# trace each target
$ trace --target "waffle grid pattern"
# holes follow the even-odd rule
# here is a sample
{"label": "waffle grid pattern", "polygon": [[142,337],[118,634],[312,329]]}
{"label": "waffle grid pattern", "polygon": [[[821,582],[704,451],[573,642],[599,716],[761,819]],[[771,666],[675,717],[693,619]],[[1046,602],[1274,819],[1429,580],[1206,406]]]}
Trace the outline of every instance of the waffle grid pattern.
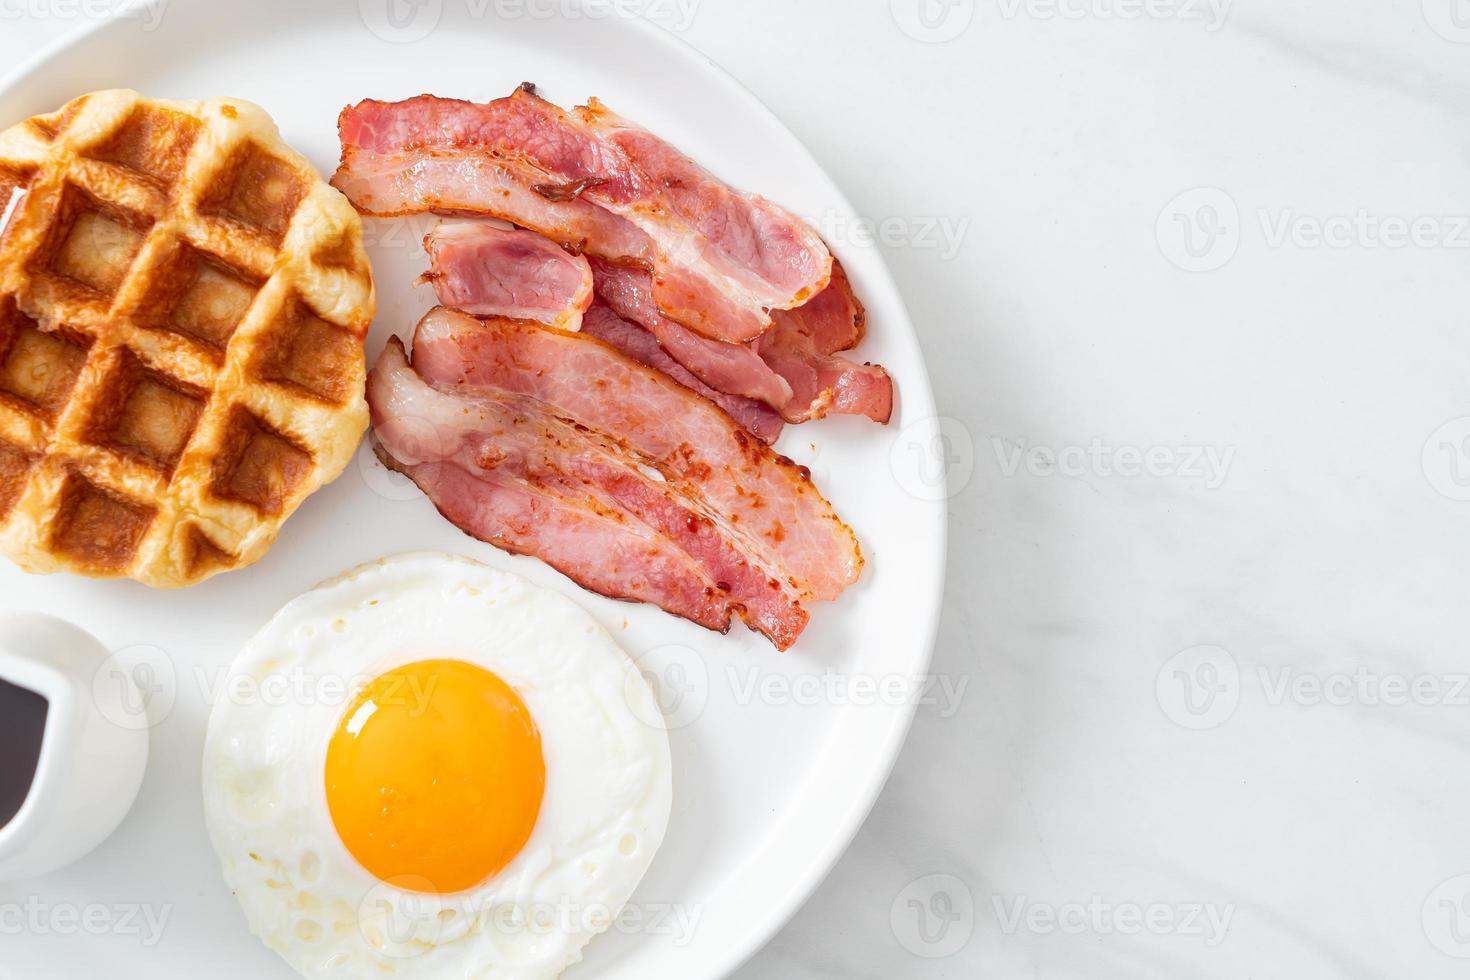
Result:
{"label": "waffle grid pattern", "polygon": [[301,158],[283,144],[265,113],[244,102],[156,103],[127,92],[97,93],[0,134],[0,208],[22,190],[0,243],[0,549],[29,571],[132,577],[154,586],[182,586],[259,559],[301,500],[343,471],[365,428],[363,341],[375,310],[372,283],[356,214]]}

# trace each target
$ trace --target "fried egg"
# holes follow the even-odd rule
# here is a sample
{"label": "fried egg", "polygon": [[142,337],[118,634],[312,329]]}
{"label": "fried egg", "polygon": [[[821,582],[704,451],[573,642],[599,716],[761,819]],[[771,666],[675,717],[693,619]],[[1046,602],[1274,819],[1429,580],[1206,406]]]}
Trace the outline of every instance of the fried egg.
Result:
{"label": "fried egg", "polygon": [[206,740],[203,779],[207,825],[227,883],[237,896],[252,931],[307,978],[390,976],[534,980],[554,977],[581,959],[585,945],[615,922],[663,842],[672,800],[670,747],[654,695],[630,659],[591,617],[566,598],[468,559],[420,553],[361,567],[292,601],[245,646],[216,695]]}

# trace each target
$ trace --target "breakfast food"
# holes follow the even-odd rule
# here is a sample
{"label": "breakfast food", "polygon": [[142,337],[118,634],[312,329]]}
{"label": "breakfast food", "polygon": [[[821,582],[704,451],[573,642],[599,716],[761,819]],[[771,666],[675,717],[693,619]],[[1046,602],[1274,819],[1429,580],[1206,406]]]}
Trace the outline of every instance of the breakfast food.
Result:
{"label": "breakfast food", "polygon": [[801,423],[821,418],[830,413],[863,415],[885,424],[892,412],[892,380],[882,367],[853,362],[838,355],[859,345],[865,333],[865,311],[853,293],[841,264],[834,261],[832,284],[807,303],[795,309],[772,311],[772,329],[748,344],[733,344],[704,337],[672,319],[657,307],[650,274],[640,268],[593,259],[597,295],[623,317],[646,326],[681,364],[719,391],[759,400],[779,412],[788,423]]}
{"label": "breakfast food", "polygon": [[779,413],[761,401],[725,393],[712,388],[677,361],[662,347],[654,334],[640,325],[624,319],[599,299],[589,310],[581,326],[584,332],[609,344],[635,360],[662,373],[717,405],[750,433],[768,445],[774,444],[783,430],[784,422]]}
{"label": "breakfast food", "polygon": [[441,222],[423,241],[431,259],[431,269],[423,278],[432,284],[441,304],[478,315],[493,315],[533,320],[571,331],[579,330],[583,315],[593,301],[593,275],[586,258],[570,254],[543,236],[524,230],[501,227],[487,221],[459,220]]}
{"label": "breakfast food", "polygon": [[472,561],[440,555],[409,555],[364,566],[295,600],[252,639],[237,659],[210,720],[202,774],[209,834],[252,930],[304,977],[473,977],[543,980],[581,959],[585,945],[612,924],[651,864],[667,829],[672,797],[670,749],[656,700],[638,670],[601,627],[567,599]]}
{"label": "breakfast food", "polygon": [[432,212],[456,217],[426,238],[432,284],[442,305],[418,325],[412,358],[396,338],[382,354],[368,382],[376,452],[385,465],[409,476],[456,526],[507,551],[538,556],[585,587],[611,597],[649,602],[713,630],[726,631],[737,617],[785,651],[809,622],[806,602],[835,599],[856,580],[864,563],[855,536],[811,483],[809,473],[770,449],[785,426],[843,412],[887,423],[893,412],[893,384],[886,370],[842,357],[865,336],[866,315],[841,265],[807,224],[765,198],[733,189],[657,136],[615,115],[598,101],[564,112],[524,84],[508,97],[482,105],[426,95],[396,103],[364,100],[338,118],[343,157],[333,181],[364,214],[383,216]]}
{"label": "breakfast food", "polygon": [[283,142],[266,112],[244,101],[160,102],[121,90],[82,96],[54,114],[31,119],[0,134],[0,201],[14,207],[0,243],[0,551],[30,572],[69,571],[96,577],[129,577],[159,588],[184,586],[260,559],[302,500],[343,471],[365,429],[363,341],[376,307],[358,214]]}
{"label": "breakfast food", "polygon": [[334,182],[364,212],[383,216],[437,210],[487,214],[541,233],[572,250],[651,269],[658,305],[676,320],[714,339],[739,343],[755,339],[771,328],[770,310],[800,306],[828,286],[833,258],[818,234],[798,218],[765,199],[733,190],[654,135],[614,116],[597,101],[569,113],[540,98],[527,83],[506,98],[483,104],[424,96],[393,104],[368,100],[344,111],[339,123],[344,159]]}
{"label": "breakfast food", "polygon": [[506,550],[536,555],[587,587],[606,595],[649,602],[722,632],[736,615],[783,651],[794,643],[808,621],[804,601],[834,599],[858,578],[863,562],[856,539],[800,468],[750,436],[711,402],[594,338],[507,319],[479,319],[439,308],[424,318],[415,333],[412,366],[395,338],[370,374],[368,395],[380,459],[411,477],[455,525]]}
{"label": "breakfast food", "polygon": [[[508,230],[486,220],[458,219],[442,223],[424,239],[432,266],[423,279],[431,284],[441,305],[478,316],[532,319],[566,330],[585,330],[636,360],[662,372],[719,405],[751,433],[770,445],[784,428],[781,415],[762,402],[717,390],[689,371],[663,348],[659,335],[623,318],[593,294],[594,274],[585,256],[573,256],[545,237],[525,230]],[[693,333],[669,321],[678,336],[709,344]],[[717,344],[734,351],[749,353],[743,346]]]}
{"label": "breakfast food", "polygon": [[[508,232],[489,221],[457,220],[445,223],[425,239],[432,267],[427,276],[443,306],[474,314],[533,319],[566,327],[585,314],[594,282],[598,301],[622,321],[643,328],[663,355],[655,364],[638,352],[646,343],[627,348],[618,340],[628,335],[626,327],[602,338],[708,396],[745,424],[752,417],[751,402],[791,424],[811,421],[829,413],[865,415],[883,424],[890,419],[893,404],[892,381],[882,367],[855,363],[839,355],[862,342],[866,315],[839,263],[834,263],[830,287],[799,309],[772,311],[773,328],[750,344],[733,344],[707,338],[664,315],[655,304],[651,275],[643,269],[567,254],[548,239],[527,231]],[[764,438],[771,426],[762,418],[747,427]],[[517,235],[513,254],[505,247],[507,235]],[[537,258],[528,262],[522,255],[538,248]],[[529,310],[519,296],[535,297]]]}
{"label": "breakfast food", "polygon": [[[840,357],[863,340],[866,316],[845,274],[813,230],[769,201],[732,190],[656,137],[613,116],[597,102],[566,114],[524,86],[511,96],[486,105],[423,96],[396,104],[368,100],[344,111],[339,124],[344,156],[333,181],[365,214],[390,215],[430,212],[488,215],[530,229],[592,262],[598,296],[621,317],[651,331],[666,354],[713,391],[763,403],[794,424],[836,413],[864,415],[886,424],[893,410],[892,378],[881,368]],[[440,294],[444,305],[474,313],[477,299]],[[509,266],[495,271],[514,280],[525,274]],[[447,275],[456,267],[435,257]]]}

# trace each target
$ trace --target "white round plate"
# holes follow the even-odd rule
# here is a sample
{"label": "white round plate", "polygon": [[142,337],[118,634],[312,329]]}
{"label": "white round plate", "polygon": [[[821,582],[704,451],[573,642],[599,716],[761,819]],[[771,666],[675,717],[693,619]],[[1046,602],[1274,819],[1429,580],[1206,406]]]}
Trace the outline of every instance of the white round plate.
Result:
{"label": "white round plate", "polygon": [[[288,968],[248,934],[236,903],[222,882],[200,818],[200,751],[210,704],[233,654],[279,606],[314,584],[362,562],[405,551],[435,549],[467,554],[569,595],[598,617],[661,684],[672,719],[677,801],[668,840],[635,900],[642,922],[599,938],[569,979],[696,980],[726,976],[774,934],[827,873],[868,812],[896,757],[915,707],[906,690],[926,671],[936,628],[944,558],[945,504],[932,453],[944,447],[914,331],[879,254],[869,243],[833,242],[870,311],[870,336],[856,354],[891,369],[899,390],[898,413],[889,428],[847,417],[789,429],[779,448],[811,468],[820,487],[861,537],[868,563],[861,582],[838,602],[814,606],[811,626],[794,651],[782,656],[742,627],[723,638],[646,607],[594,597],[534,560],[507,556],[456,531],[421,497],[362,453],[342,478],[306,503],[263,562],[184,592],[154,592],[130,583],[29,577],[0,562],[0,612],[33,608],[70,618],[118,651],[117,663],[151,691],[152,763],[138,804],[117,835],[82,863],[40,881],[0,884],[0,905],[29,906],[40,924],[5,934],[3,965],[18,976],[290,977]],[[44,54],[0,86],[0,126],[52,109],[89,90],[126,86],[160,98],[238,97],[260,103],[276,117],[287,140],[330,174],[338,156],[335,125],[339,109],[364,97],[398,99],[425,92],[486,101],[532,79],[550,99],[569,106],[593,95],[672,141],[729,181],[777,200],[828,230],[853,227],[850,205],[790,132],[741,85],[655,25],[566,0],[346,0],[342,2],[173,0],[156,22],[148,10],[134,11]],[[373,359],[392,333],[409,331],[431,299],[413,280],[425,266],[419,244],[426,222],[405,219],[369,225],[382,306],[367,349]],[[54,911],[103,905],[89,926]],[[853,152],[869,137],[854,127]]]}

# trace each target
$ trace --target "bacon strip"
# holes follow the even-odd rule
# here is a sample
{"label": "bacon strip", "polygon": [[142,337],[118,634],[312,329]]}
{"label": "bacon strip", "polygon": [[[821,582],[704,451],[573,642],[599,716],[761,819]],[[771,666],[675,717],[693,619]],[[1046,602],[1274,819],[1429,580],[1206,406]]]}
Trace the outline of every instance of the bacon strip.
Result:
{"label": "bacon strip", "polygon": [[864,415],[885,425],[891,417],[893,402],[892,379],[882,367],[855,363],[836,354],[862,341],[866,313],[852,292],[841,263],[835,263],[831,286],[805,306],[773,313],[775,328],[751,344],[735,345],[702,337],[661,315],[654,304],[650,275],[636,268],[593,260],[597,295],[623,317],[649,328],[667,352],[708,385],[722,391],[760,400],[778,410],[787,422],[799,423],[821,418],[830,412]]}
{"label": "bacon strip", "polygon": [[738,423],[768,445],[774,443],[785,426],[781,415],[762,402],[721,392],[710,387],[690,372],[663,349],[650,331],[617,315],[610,307],[598,301],[590,308],[583,321],[583,332],[604,341],[635,360],[668,375],[679,383],[710,400],[723,409]]}
{"label": "bacon strip", "polygon": [[[534,177],[480,152],[411,150],[381,154],[364,151],[344,141],[342,163],[332,182],[363,214],[386,217],[425,213],[490,216],[538,232],[569,250],[653,269],[655,249],[648,237],[631,223],[581,198],[548,198],[531,189]],[[664,268],[658,291],[662,301],[676,307],[701,308],[702,322],[727,325],[723,328],[705,327],[720,335],[757,335],[771,328],[770,314],[739,308],[719,287],[682,268]]]}
{"label": "bacon strip", "polygon": [[434,386],[453,385],[485,390],[499,399],[518,398],[530,410],[553,414],[614,438],[681,493],[756,565],[794,590],[801,599],[833,599],[858,578],[863,562],[855,537],[813,486],[806,471],[746,434],[728,415],[670,378],[635,362],[594,338],[542,329],[531,324],[506,320],[483,321],[441,309],[433,311],[419,324],[415,339],[414,368]]}
{"label": "bacon strip", "polygon": [[456,423],[474,421],[463,404],[428,387],[409,368],[401,342],[393,338],[369,377],[368,396],[373,412],[375,450],[383,464],[415,481],[445,518],[469,534],[509,552],[537,557],[587,588],[613,598],[654,603],[668,611],[718,632],[729,631],[731,604],[700,575],[692,559],[665,538],[590,499],[562,495],[549,488],[465,460],[460,438],[475,440],[473,431],[455,429]]}
{"label": "bacon strip", "polygon": [[[400,341],[392,341],[374,370],[369,395],[381,449],[416,480],[455,523],[493,542],[544,555],[561,571],[607,595],[651,600],[708,627],[724,630],[735,614],[784,650],[794,643],[809,619],[791,588],[766,576],[746,559],[713,522],[690,507],[673,488],[644,474],[617,444],[547,413],[530,411],[516,399],[505,402],[481,392],[433,389],[408,366]],[[524,518],[538,508],[553,520],[549,533]],[[564,536],[563,531],[585,532],[591,524],[592,537]],[[483,492],[473,483],[486,481],[493,489]]]}
{"label": "bacon strip", "polygon": [[488,215],[541,233],[571,251],[591,250],[647,266],[652,264],[652,243],[635,225],[582,199],[555,200],[534,192],[529,177],[509,164],[477,151],[429,150],[417,148],[366,150],[349,141],[383,111],[382,104],[369,102],[348,110],[341,115],[342,161],[332,181],[364,215],[390,217],[432,212]]}
{"label": "bacon strip", "polygon": [[[581,244],[614,261],[636,261],[653,271],[656,302],[664,313],[703,334],[731,342],[751,341],[771,328],[770,310],[798,306],[824,289],[831,275],[831,255],[814,231],[767,200],[733,191],[666,146],[624,125],[613,130],[578,119],[522,88],[510,97],[484,105],[424,96],[398,103],[366,101],[345,110],[338,122],[344,155],[333,183],[366,213],[393,214],[442,209],[487,213],[542,232],[569,247]],[[659,176],[651,178],[635,161],[635,156]]]}
{"label": "bacon strip", "polygon": [[[595,97],[572,114],[593,137],[586,142],[594,153],[605,153],[609,144],[620,150],[653,191],[646,199],[666,203],[703,241],[711,243],[732,276],[755,290],[770,285],[778,296],[790,296],[786,301],[769,301],[764,305],[777,310],[803,305],[826,287],[833,262],[825,244],[807,224],[766,198],[735,191],[685,155],[650,132],[615,114]],[[556,108],[523,90],[512,98],[533,102],[545,117],[552,118]]]}
{"label": "bacon strip", "polygon": [[[597,294],[618,316],[651,332],[664,356],[653,359],[643,340],[624,329],[609,329],[607,339],[637,359],[670,374],[670,360],[681,366],[676,379],[712,399],[768,443],[780,430],[747,403],[762,402],[778,411],[785,421],[804,422],[834,412],[865,415],[886,423],[892,411],[892,381],[882,367],[856,364],[835,354],[862,340],[866,315],[838,262],[829,288],[803,307],[774,313],[776,328],[751,345],[735,345],[703,337],[662,315],[654,300],[650,274],[636,268],[569,254],[535,232],[505,230],[486,221],[446,221],[424,240],[432,263],[428,275],[442,304],[477,315],[532,319],[568,328],[578,323],[591,300],[589,283],[594,277]],[[635,342],[637,353],[620,341]]]}
{"label": "bacon strip", "polygon": [[593,274],[585,257],[572,256],[541,235],[523,230],[507,230],[484,220],[444,221],[424,239],[432,267],[423,278],[431,283],[442,305],[479,316],[533,319],[561,329],[583,328],[641,363],[661,371],[720,406],[749,431],[768,444],[775,442],[785,424],[779,414],[761,402],[712,389],[670,356],[647,329],[621,318],[600,301],[593,307]]}
{"label": "bacon strip", "polygon": [[774,312],[775,328],[753,344],[763,361],[789,384],[794,394],[783,413],[787,421],[800,422],[822,417],[829,412],[865,416],[884,425],[891,420],[894,396],[892,378],[881,366],[855,363],[837,354],[856,346],[865,334],[866,312],[852,291],[844,270],[837,262],[830,287],[805,306],[792,310]]}
{"label": "bacon strip", "polygon": [[830,355],[850,350],[858,346],[866,335],[866,310],[856,296],[844,268],[834,260],[833,274],[829,287],[802,307],[776,313],[777,324],[808,336],[814,348],[822,355]]}
{"label": "bacon strip", "polygon": [[639,324],[652,333],[662,348],[698,378],[714,389],[742,397],[758,400],[779,409],[788,404],[793,394],[791,386],[768,366],[751,346],[730,343],[705,337],[662,315],[655,301],[652,278],[647,272],[633,267],[615,264],[599,259],[592,262],[597,295],[621,317]]}
{"label": "bacon strip", "polygon": [[505,229],[480,220],[443,221],[423,242],[431,260],[431,271],[424,277],[431,284],[441,304],[473,314],[534,320],[565,330],[576,331],[593,299],[593,275],[586,258],[569,254],[545,237],[530,231]]}

